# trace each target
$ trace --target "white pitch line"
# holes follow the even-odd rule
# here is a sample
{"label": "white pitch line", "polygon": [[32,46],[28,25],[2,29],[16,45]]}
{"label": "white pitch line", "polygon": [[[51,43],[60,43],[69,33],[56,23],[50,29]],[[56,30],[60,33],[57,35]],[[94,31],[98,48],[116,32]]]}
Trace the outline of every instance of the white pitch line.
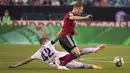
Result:
{"label": "white pitch line", "polygon": [[[82,59],[79,60],[88,61],[99,62],[104,63],[102,62],[107,63],[115,63],[112,61],[107,61],[95,60],[87,60],[82,58]],[[130,63],[129,61],[124,61],[124,63]]]}

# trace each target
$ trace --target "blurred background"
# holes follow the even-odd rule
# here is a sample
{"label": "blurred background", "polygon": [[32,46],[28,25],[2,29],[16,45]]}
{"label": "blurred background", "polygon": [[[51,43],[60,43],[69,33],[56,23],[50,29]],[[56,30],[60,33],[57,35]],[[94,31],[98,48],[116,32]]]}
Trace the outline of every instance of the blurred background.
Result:
{"label": "blurred background", "polygon": [[78,2],[80,2],[84,4],[84,12],[82,13],[82,17],[88,14],[92,14],[93,18],[88,20],[78,21],[76,30],[79,32],[79,35],[75,36],[75,40],[77,44],[81,44],[96,45],[103,43],[105,44],[116,45],[130,45],[130,21],[129,23],[130,17],[130,9],[129,11],[130,5],[130,0],[0,0],[0,44],[39,44],[39,39],[42,37],[49,37],[50,40],[54,39],[58,32],[60,30],[63,23],[62,21],[65,14],[70,11],[72,10],[72,5]]}

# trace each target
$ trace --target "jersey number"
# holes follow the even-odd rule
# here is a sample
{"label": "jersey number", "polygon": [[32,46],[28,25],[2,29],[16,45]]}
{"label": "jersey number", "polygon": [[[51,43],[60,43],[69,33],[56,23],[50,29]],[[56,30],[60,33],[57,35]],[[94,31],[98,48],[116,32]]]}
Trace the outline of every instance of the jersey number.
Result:
{"label": "jersey number", "polygon": [[41,51],[41,55],[44,61],[49,60],[47,59],[51,57],[55,54],[54,53],[53,54],[49,48],[47,48],[45,49],[44,50],[47,55],[46,55],[42,52]]}

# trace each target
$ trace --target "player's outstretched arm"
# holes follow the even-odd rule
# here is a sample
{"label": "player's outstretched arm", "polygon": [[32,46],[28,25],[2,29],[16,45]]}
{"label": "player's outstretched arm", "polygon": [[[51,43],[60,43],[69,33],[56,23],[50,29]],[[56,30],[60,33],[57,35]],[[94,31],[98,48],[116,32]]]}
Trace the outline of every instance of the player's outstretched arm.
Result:
{"label": "player's outstretched arm", "polygon": [[90,14],[86,16],[70,16],[69,19],[72,20],[79,20],[88,19],[92,17],[92,15]]}
{"label": "player's outstretched arm", "polygon": [[26,64],[34,60],[35,59],[29,58],[24,60],[23,60],[15,65],[12,65],[7,68],[15,68]]}
{"label": "player's outstretched arm", "polygon": [[63,30],[60,30],[57,35],[54,39],[54,40],[51,41],[52,44],[55,44],[61,36],[62,35],[61,32]]}

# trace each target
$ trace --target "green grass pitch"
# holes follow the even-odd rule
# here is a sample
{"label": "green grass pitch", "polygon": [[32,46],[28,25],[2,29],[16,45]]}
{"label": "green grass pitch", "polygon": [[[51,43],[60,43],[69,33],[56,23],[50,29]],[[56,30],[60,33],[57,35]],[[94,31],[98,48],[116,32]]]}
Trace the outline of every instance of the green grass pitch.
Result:
{"label": "green grass pitch", "polygon": [[[72,69],[68,71],[61,70],[57,70],[53,68],[52,68],[43,62],[39,60],[35,61],[33,61],[25,65],[18,68],[13,69],[9,69],[8,67],[9,65],[13,65],[24,59],[28,58],[29,57],[38,50],[39,46],[40,45],[0,45],[0,73],[130,73],[130,46],[110,46],[110,45],[105,48],[105,49],[100,51],[96,54],[92,54],[86,55],[83,56],[78,59],[77,60],[84,63],[89,63],[103,66],[103,69],[101,70],[85,69]],[[124,62],[125,62],[123,66],[118,68],[113,63],[113,58],[117,56],[122,56],[124,58]],[[84,45],[80,45],[79,48],[89,47],[91,46]],[[61,50],[63,51],[59,45],[56,45],[57,50]]]}

